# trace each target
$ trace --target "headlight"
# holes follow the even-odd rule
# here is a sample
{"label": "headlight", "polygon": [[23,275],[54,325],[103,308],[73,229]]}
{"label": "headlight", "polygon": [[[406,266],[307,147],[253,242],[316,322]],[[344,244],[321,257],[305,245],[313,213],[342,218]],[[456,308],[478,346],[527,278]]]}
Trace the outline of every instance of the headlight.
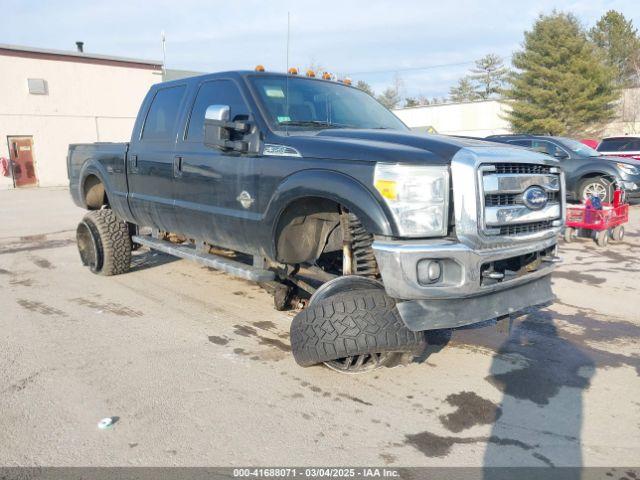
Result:
{"label": "headlight", "polygon": [[399,229],[400,236],[421,237],[446,236],[447,232],[449,185],[449,171],[447,166],[416,166],[404,164],[394,164],[378,163],[375,168],[374,185],[392,211]]}
{"label": "headlight", "polygon": [[638,173],[638,169],[634,166],[624,163],[616,163],[617,166],[624,172],[628,175],[637,175]]}

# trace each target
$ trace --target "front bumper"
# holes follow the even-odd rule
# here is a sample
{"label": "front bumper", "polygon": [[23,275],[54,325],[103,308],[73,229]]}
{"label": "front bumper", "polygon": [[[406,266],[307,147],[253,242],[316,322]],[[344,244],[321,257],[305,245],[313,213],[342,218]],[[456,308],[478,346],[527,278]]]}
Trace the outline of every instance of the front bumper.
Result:
{"label": "front bumper", "polygon": [[[414,331],[455,327],[479,322],[521,310],[529,306],[547,303],[553,299],[550,286],[550,275],[554,268],[552,249],[556,243],[556,236],[523,245],[475,250],[461,243],[447,240],[421,241],[395,241],[377,240],[372,244],[387,294],[392,297],[403,301],[397,303],[398,310],[408,328]],[[540,258],[533,269],[506,276],[496,283],[483,278],[483,273],[496,262],[536,254]],[[437,282],[427,285],[419,279],[418,266],[420,262],[437,260],[441,267],[441,276]]]}
{"label": "front bumper", "polygon": [[627,197],[631,198],[635,198],[640,197],[640,180],[635,181],[624,180],[620,182],[621,189],[625,190]]}

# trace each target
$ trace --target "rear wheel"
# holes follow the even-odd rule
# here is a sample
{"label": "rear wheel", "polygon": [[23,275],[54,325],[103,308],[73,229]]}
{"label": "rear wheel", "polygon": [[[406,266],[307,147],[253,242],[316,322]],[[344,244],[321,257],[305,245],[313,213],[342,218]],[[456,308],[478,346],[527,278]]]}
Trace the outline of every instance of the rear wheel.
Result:
{"label": "rear wheel", "polygon": [[613,241],[621,241],[624,239],[625,231],[624,226],[620,225],[619,225],[615,227],[614,228],[611,235]]}
{"label": "rear wheel", "polygon": [[112,210],[106,209],[96,210],[87,213],[78,226],[76,233],[77,243],[82,263],[94,273],[107,276],[125,273],[130,267],[132,244],[127,223],[119,219]]}

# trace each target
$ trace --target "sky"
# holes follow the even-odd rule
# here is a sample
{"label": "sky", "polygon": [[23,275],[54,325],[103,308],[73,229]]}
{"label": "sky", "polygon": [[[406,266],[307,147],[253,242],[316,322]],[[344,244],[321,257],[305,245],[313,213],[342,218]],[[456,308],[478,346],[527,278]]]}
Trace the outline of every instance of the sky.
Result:
{"label": "sky", "polygon": [[166,33],[166,68],[211,72],[238,69],[251,69],[260,63],[270,71],[285,71],[287,66],[287,15],[290,17],[289,65],[304,69],[311,64],[319,65],[336,74],[366,81],[378,92],[392,84],[396,75],[402,79],[402,96],[446,97],[450,87],[473,66],[473,61],[488,53],[498,54],[508,62],[512,53],[521,47],[524,31],[530,30],[538,15],[558,10],[573,13],[589,28],[607,11],[613,9],[621,12],[640,28],[640,2],[636,0],[550,0],[474,1],[390,0],[386,1],[334,0],[307,1],[280,0],[258,1],[206,0],[104,1],[81,0],[63,1],[2,0],[4,27],[0,33],[0,43],[68,50],[75,50],[75,41],[85,41],[85,52],[158,60],[162,59],[161,31]]}

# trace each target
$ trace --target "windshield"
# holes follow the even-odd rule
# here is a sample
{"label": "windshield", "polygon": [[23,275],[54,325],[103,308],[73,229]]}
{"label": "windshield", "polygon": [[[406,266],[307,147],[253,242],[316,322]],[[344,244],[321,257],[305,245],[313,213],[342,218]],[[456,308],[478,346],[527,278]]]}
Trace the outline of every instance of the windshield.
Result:
{"label": "windshield", "polygon": [[564,146],[568,148],[579,156],[592,157],[600,156],[600,153],[594,149],[580,142],[573,139],[563,137],[558,139]]}
{"label": "windshield", "polygon": [[266,110],[270,121],[276,130],[314,130],[332,128],[385,129],[407,130],[406,126],[392,113],[363,91],[337,83],[294,77],[289,77],[287,82],[286,77],[273,76],[275,77],[251,77],[251,82],[262,104]]}

